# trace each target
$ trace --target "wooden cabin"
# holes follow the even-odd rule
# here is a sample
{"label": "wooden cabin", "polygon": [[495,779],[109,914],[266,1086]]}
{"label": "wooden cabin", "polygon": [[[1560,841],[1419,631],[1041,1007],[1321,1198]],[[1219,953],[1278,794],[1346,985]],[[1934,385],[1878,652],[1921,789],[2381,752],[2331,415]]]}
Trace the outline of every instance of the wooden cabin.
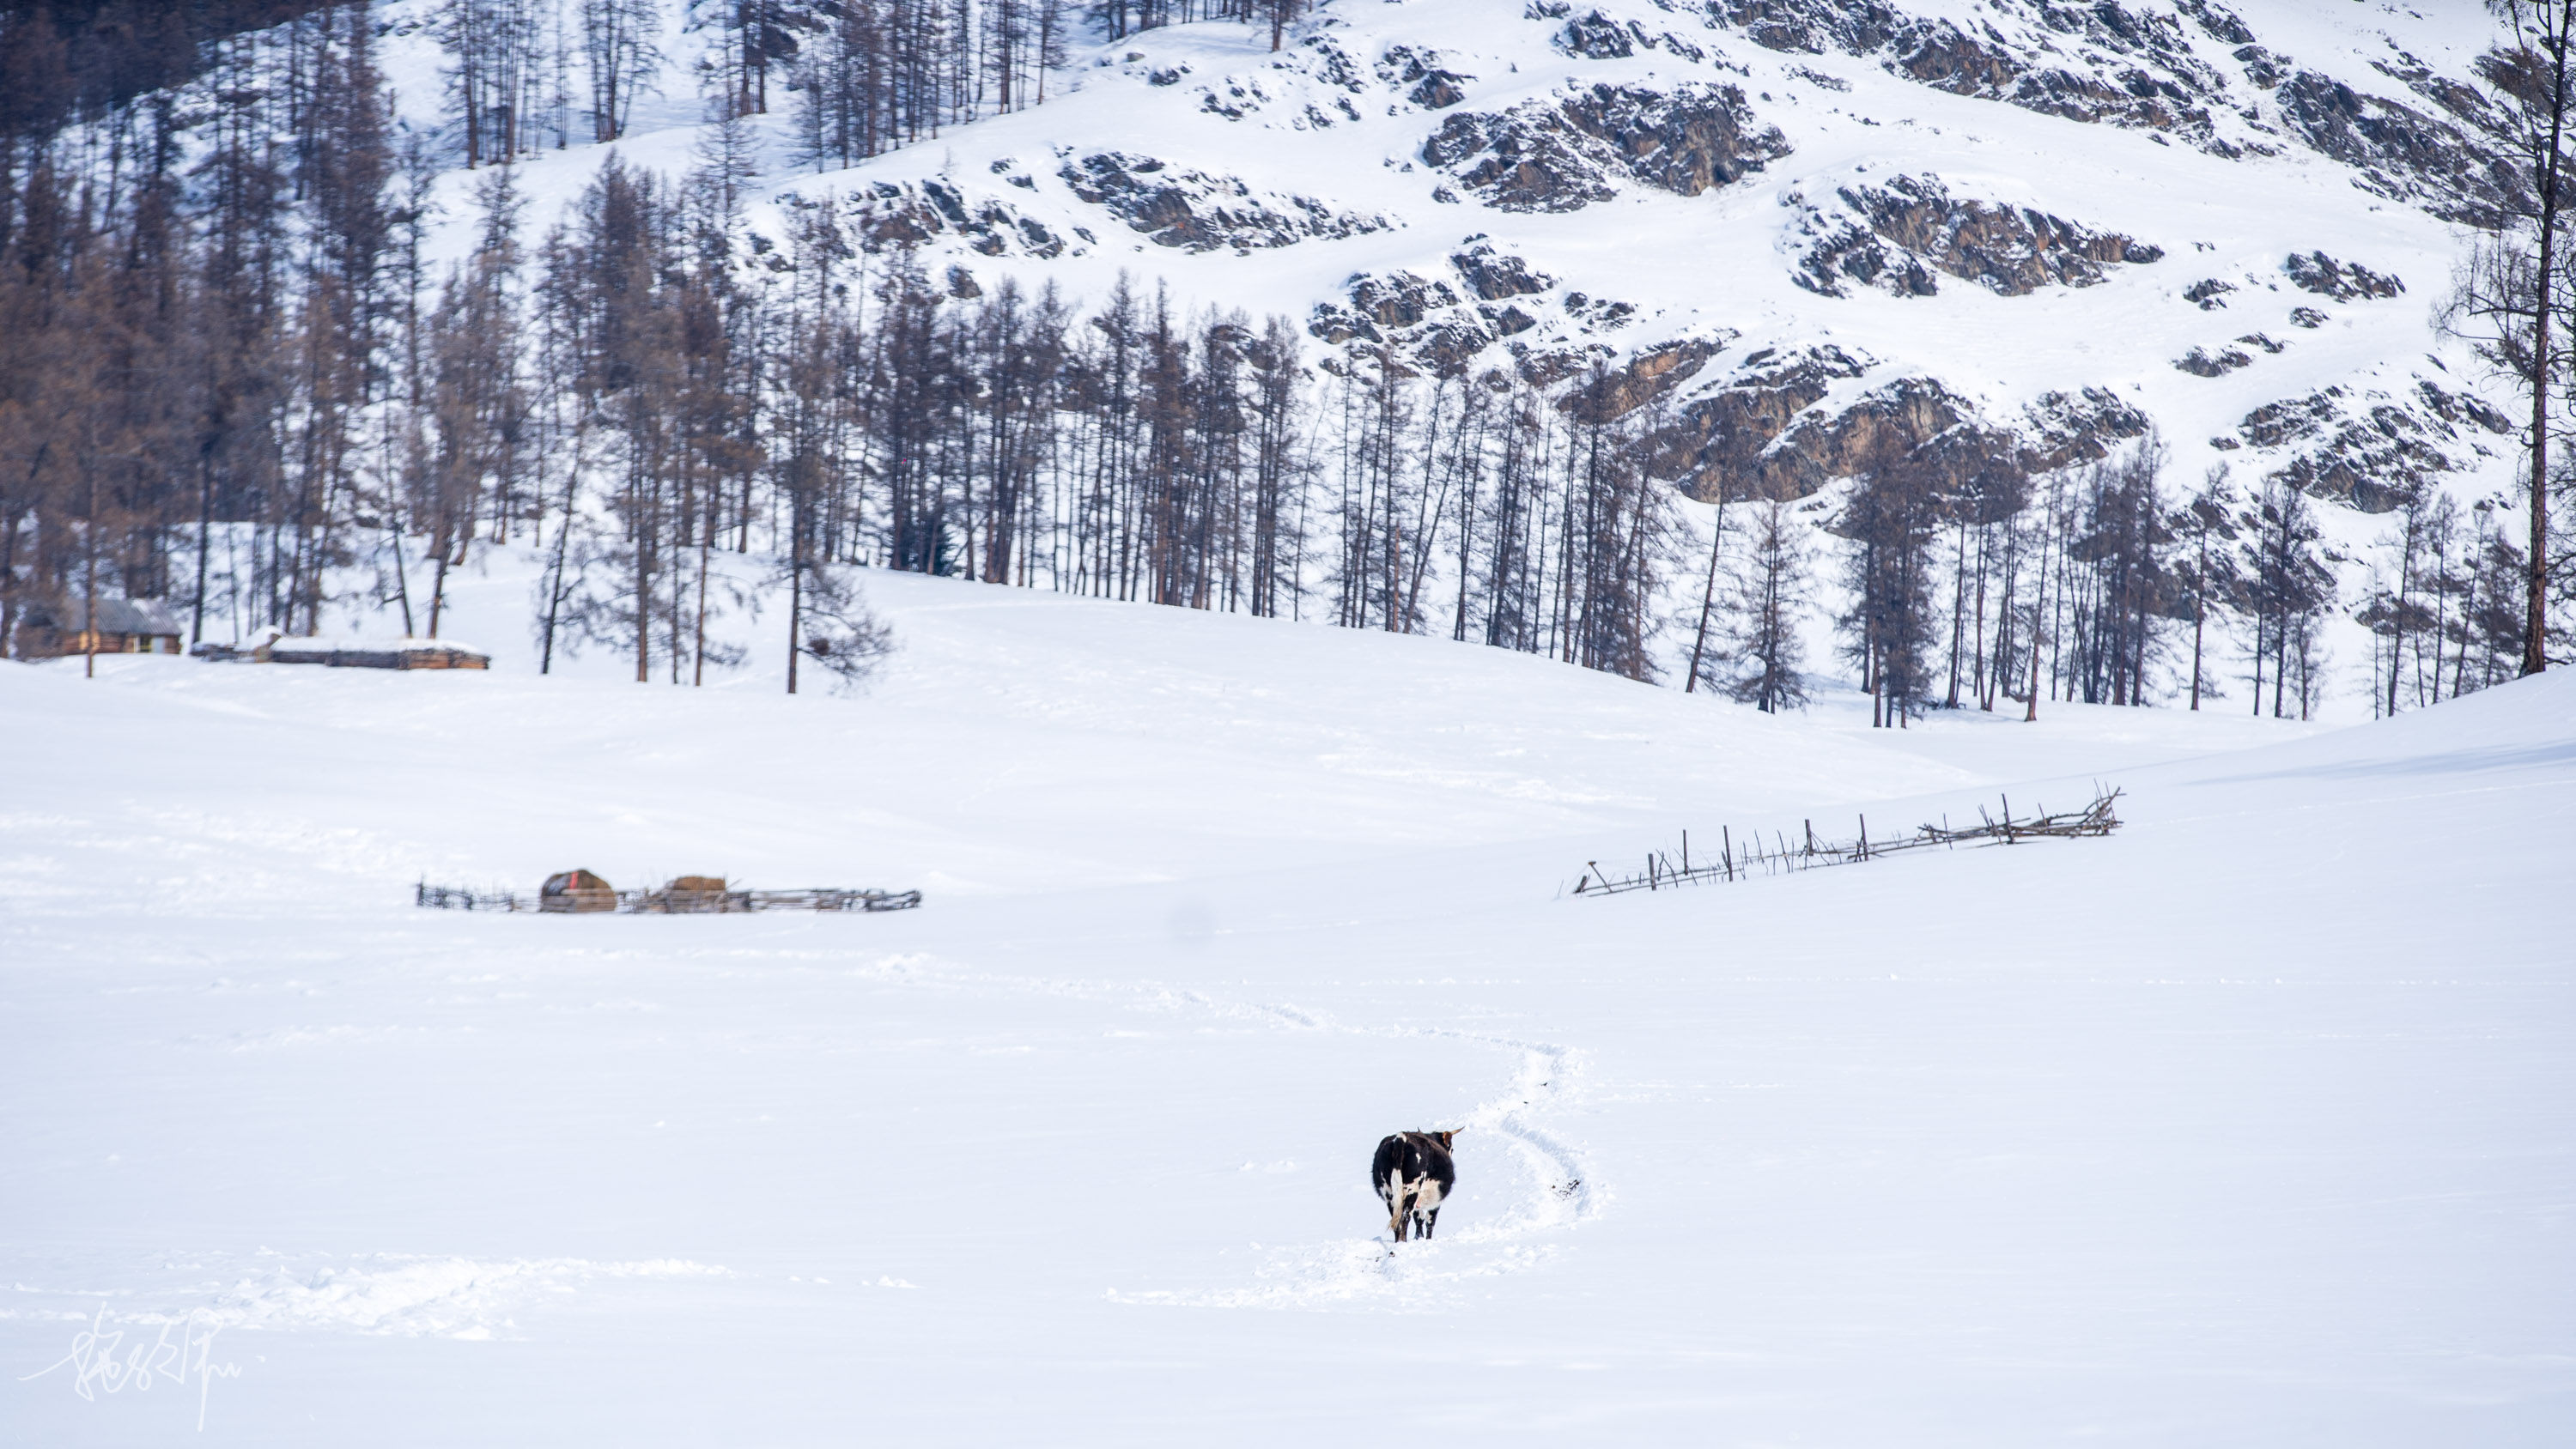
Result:
{"label": "wooden cabin", "polygon": [[90,654],[180,654],[183,629],[165,601],[101,598],[92,603],[77,599],[58,604],[36,604],[27,611],[16,629],[15,652],[19,658],[32,660]]}

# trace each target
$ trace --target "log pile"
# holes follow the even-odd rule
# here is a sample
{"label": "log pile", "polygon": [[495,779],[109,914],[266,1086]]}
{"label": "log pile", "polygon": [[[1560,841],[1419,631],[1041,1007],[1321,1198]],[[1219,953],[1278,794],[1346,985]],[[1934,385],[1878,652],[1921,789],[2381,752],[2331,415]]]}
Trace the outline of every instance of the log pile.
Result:
{"label": "log pile", "polygon": [[[204,640],[190,648],[189,654],[206,662],[319,665],[324,667],[393,670],[488,670],[489,656],[450,641],[406,638],[367,644],[347,643],[285,636],[272,629],[253,642],[230,644]],[[176,635],[172,635],[172,652],[176,652]]]}
{"label": "log pile", "polygon": [[2005,796],[1999,818],[1980,808],[1977,825],[1922,824],[1913,833],[1872,840],[1865,815],[1859,818],[1859,835],[1849,840],[1819,840],[1811,820],[1802,822],[1802,836],[1793,838],[1775,829],[1767,839],[1759,829],[1739,837],[1731,827],[1722,828],[1718,856],[1692,856],[1688,832],[1684,832],[1678,861],[1667,851],[1652,851],[1636,873],[1613,874],[1592,861],[1573,887],[1573,895],[1598,896],[1718,881],[1727,882],[1831,866],[1859,863],[1911,851],[2018,844],[2037,839],[2107,836],[2120,825],[2113,806],[2122,792],[2098,789],[2094,800],[2079,812],[2051,814],[2042,805],[2036,815],[2016,818]]}

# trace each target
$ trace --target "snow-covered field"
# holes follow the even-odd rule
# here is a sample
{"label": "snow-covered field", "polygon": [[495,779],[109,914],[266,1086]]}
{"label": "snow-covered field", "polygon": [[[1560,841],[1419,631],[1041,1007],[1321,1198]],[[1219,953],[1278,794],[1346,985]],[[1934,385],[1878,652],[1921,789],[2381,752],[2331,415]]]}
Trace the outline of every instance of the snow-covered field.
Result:
{"label": "snow-covered field", "polygon": [[[2566,935],[2576,782],[2576,679],[2559,673],[2383,724],[2327,733],[2236,715],[2050,707],[2041,721],[1943,717],[1900,735],[1857,728],[1844,701],[1786,720],[1498,651],[905,577],[871,582],[906,647],[865,697],[635,687],[602,672],[396,675],[139,659],[0,669],[0,1316],[0,1438],[14,1444],[1310,1444],[1376,1440],[1854,1445],[2563,1444],[2575,1415],[2576,993]],[[2126,789],[2118,836],[1944,855],[1652,896],[1562,898],[1581,864],[1744,827],[1894,828],[2009,791],[2016,805],[2078,803],[2096,778]],[[578,864],[628,886],[704,871],[759,885],[920,886],[921,911],[874,917],[535,918],[416,911],[413,881],[518,885]],[[1438,1241],[1390,1250],[1364,1168],[1385,1131],[1460,1126],[1461,1184]]]}

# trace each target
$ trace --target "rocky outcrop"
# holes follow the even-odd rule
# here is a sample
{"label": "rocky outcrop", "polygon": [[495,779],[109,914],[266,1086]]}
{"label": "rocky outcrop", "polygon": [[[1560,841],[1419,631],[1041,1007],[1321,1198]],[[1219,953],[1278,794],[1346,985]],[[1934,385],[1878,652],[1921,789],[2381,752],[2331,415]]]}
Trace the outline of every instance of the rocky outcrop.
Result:
{"label": "rocky outcrop", "polygon": [[1476,77],[1451,71],[1442,65],[1442,52],[1398,44],[1383,52],[1375,69],[1380,79],[1392,88],[1403,90],[1411,103],[1425,109],[1438,110],[1461,103],[1466,97],[1465,87]]}
{"label": "rocky outcrop", "polygon": [[[1529,20],[1564,22],[1551,39],[1558,52],[1575,57],[1602,60],[1630,58],[1640,51],[1664,51],[1697,64],[1707,60],[1707,51],[1667,31],[1651,32],[1635,19],[1622,23],[1593,8],[1578,15],[1567,0],[1533,0],[1523,14]],[[1659,7],[1668,11],[1675,7],[1665,3]]]}
{"label": "rocky outcrop", "polygon": [[2257,88],[2266,91],[2275,89],[2294,72],[2291,62],[2259,45],[2249,44],[2234,51],[2231,56],[2242,65],[2247,79]]}
{"label": "rocky outcrop", "polygon": [[1353,279],[1348,292],[1353,309],[1380,328],[1399,330],[1421,325],[1434,311],[1456,306],[1461,298],[1445,281],[1424,279],[1407,272],[1390,276],[1362,275]]}
{"label": "rocky outcrop", "polygon": [[2372,69],[2399,82],[2470,128],[2473,133],[2480,131],[2495,133],[2509,130],[2510,124],[2490,93],[2436,72],[2418,57],[2398,49],[2391,58],[2372,61]]}
{"label": "rocky outcrop", "polygon": [[1618,419],[1667,394],[1698,373],[1708,360],[1723,350],[1727,339],[1699,338],[1672,341],[1640,350],[1619,367],[1607,368],[1566,394],[1558,405],[1580,421],[1608,421]]}
{"label": "rocky outcrop", "polygon": [[2397,297],[2406,291],[2402,280],[2391,274],[2376,273],[2358,264],[2342,263],[2320,251],[2293,255],[2283,265],[2289,279],[2301,289],[2340,301]]}
{"label": "rocky outcrop", "polygon": [[1958,480],[2019,465],[2020,441],[2011,432],[1981,422],[1974,406],[1934,378],[1909,375],[1874,388],[1839,409],[1813,411],[1793,422],[1765,451],[1746,480],[1750,497],[1804,497],[1839,479],[1895,460]]}
{"label": "rocky outcrop", "polygon": [[[1887,71],[1952,94],[1988,99],[2067,119],[2156,130],[2230,156],[2236,149],[2215,134],[2209,105],[2224,92],[2225,80],[2195,55],[2175,15],[2126,8],[2113,0],[2083,6],[2023,5],[1997,0],[1974,32],[1951,20],[1922,18],[1871,0],[1714,0],[1710,12],[1768,49],[1801,53],[1877,57]],[[2008,37],[1995,19],[2011,19],[2023,34]]]}
{"label": "rocky outcrop", "polygon": [[1358,273],[1345,284],[1346,302],[1317,304],[1310,315],[1309,334],[1338,347],[1354,340],[1384,344],[1391,334],[1419,326],[1438,310],[1456,306],[1461,299],[1445,282],[1425,278],[1408,271],[1389,274]]}
{"label": "rocky outcrop", "polygon": [[1801,221],[1801,227],[1817,237],[1800,256],[1800,267],[1791,279],[1801,287],[1828,297],[1846,297],[1854,285],[1884,291],[1897,296],[1928,296],[1938,294],[1938,281],[1921,261],[1900,247],[1893,247],[1861,223],[1850,220],[1834,221],[1817,214]]}
{"label": "rocky outcrop", "polygon": [[1591,296],[1579,290],[1567,294],[1563,302],[1564,311],[1584,330],[1597,333],[1613,331],[1628,325],[1637,312],[1634,304],[1619,300]]}
{"label": "rocky outcrop", "polygon": [[1466,98],[1463,86],[1475,78],[1443,70],[1435,70],[1426,74],[1406,94],[1413,104],[1426,109],[1443,109],[1460,103]]}
{"label": "rocky outcrop", "polygon": [[2474,427],[2490,435],[2502,436],[2514,433],[2517,424],[2503,413],[2472,395],[2450,392],[2432,380],[2418,378],[2417,393],[2430,413],[2455,429]]}
{"label": "rocky outcrop", "polygon": [[1470,239],[1468,245],[1450,257],[1450,262],[1476,296],[1487,302],[1500,302],[1513,297],[1539,294],[1554,285],[1554,280],[1531,269],[1524,259],[1516,255],[1497,251],[1492,244],[1479,237]]}
{"label": "rocky outcrop", "polygon": [[[2025,406],[2017,418],[1991,418],[1935,377],[1905,374],[1867,387],[1871,361],[1829,345],[1786,351],[1764,348],[1743,359],[1732,376],[1700,392],[1661,414],[1644,440],[1645,469],[1702,501],[1805,497],[1854,473],[1898,459],[1964,486],[2002,475],[2035,475],[2101,459],[2126,442],[2149,434],[2153,422],[2140,408],[2105,387],[2048,393]],[[1680,387],[1659,382],[1658,367],[1678,381],[1701,369],[1704,356],[1659,347],[1634,358],[1626,374],[1640,401]],[[1589,404],[1590,397],[1579,392],[1568,400],[1569,411]]]}
{"label": "rocky outcrop", "polygon": [[2088,286],[2104,280],[2106,266],[2155,262],[2163,251],[2119,234],[2098,232],[2036,209],[1953,198],[1939,178],[1900,176],[1882,186],[1844,187],[1837,193],[1844,209],[1859,221],[1819,226],[1825,233],[1805,254],[1796,281],[1810,290],[1839,297],[1847,283],[1872,286],[1904,297],[1937,292],[1932,269],[1974,282],[2004,296],[2024,295],[2047,285]]}
{"label": "rocky outcrop", "polygon": [[1785,355],[1768,348],[1747,357],[1726,385],[1677,409],[1674,417],[1645,438],[1645,465],[1651,476],[1676,482],[1691,496],[1704,501],[1800,496],[1813,488],[1800,489],[1763,470],[1766,452],[1803,412],[1823,399],[1837,382],[1862,376],[1867,365],[1836,347],[1822,345]]}
{"label": "rocky outcrop", "polygon": [[1020,213],[997,198],[973,198],[947,181],[931,180],[914,183],[881,182],[843,198],[840,222],[862,251],[872,253],[916,247],[940,236],[953,236],[977,252],[990,256],[1019,256],[1044,259],[1083,254],[1089,236],[1067,237]]}
{"label": "rocky outcrop", "polygon": [[2030,473],[2046,472],[2107,457],[2116,443],[2147,435],[2153,424],[2145,413],[2107,389],[2095,387],[2075,393],[2050,392],[2027,406],[2020,450],[2020,464]]}
{"label": "rocky outcrop", "polygon": [[2204,348],[2196,346],[2172,364],[2176,369],[2205,378],[2216,378],[2251,364],[2253,358],[2249,354],[2234,348],[2224,348],[2213,354]]}
{"label": "rocky outcrop", "polygon": [[1627,58],[1634,54],[1635,46],[1626,27],[1609,18],[1596,9],[1566,22],[1555,38],[1556,49],[1570,56],[1595,59]]}
{"label": "rocky outcrop", "polygon": [[1649,473],[1674,481],[1701,501],[1806,497],[1833,481],[1889,459],[1902,459],[1962,482],[2001,471],[2035,474],[2100,459],[2121,443],[2147,434],[2152,424],[2144,413],[2105,388],[2050,393],[2031,403],[2016,422],[1991,421],[1937,378],[1903,376],[1854,395],[1844,385],[1865,375],[1868,364],[1835,347],[1819,347],[1785,355],[1766,349],[1747,358],[1727,384],[1683,405],[1647,440]]}
{"label": "rocky outcrop", "polygon": [[1978,41],[1946,22],[1936,27],[1913,50],[1888,62],[1888,68],[1926,85],[1955,94],[1996,101],[2064,119],[2172,133],[2210,149],[2227,149],[2215,136],[2210,112],[2195,93],[2170,77],[2138,66],[2115,68],[2109,76],[2062,67],[2025,68],[2009,51]]}
{"label": "rocky outcrop", "polygon": [[2449,391],[2429,379],[2417,378],[2413,398],[2376,391],[2357,394],[2339,386],[2265,405],[2250,412],[2235,431],[2246,447],[2290,453],[2270,474],[2319,497],[2341,502],[2367,513],[2384,513],[2405,505],[2440,475],[2462,466],[2453,449],[2485,450],[2476,435],[2501,436],[2513,432],[2513,422],[2477,398]]}
{"label": "rocky outcrop", "polygon": [[1871,0],[1839,5],[1828,0],[1717,0],[1709,6],[1712,15],[1766,48],[1792,53],[1866,55],[1886,49],[1917,32],[1924,23]]}
{"label": "rocky outcrop", "polygon": [[1785,137],[1776,128],[1760,126],[1739,90],[1731,86],[1685,86],[1668,93],[1629,87],[1597,85],[1566,100],[1560,111],[1579,132],[1610,148],[1625,171],[1639,182],[1686,197],[1729,183],[1790,152]]}
{"label": "rocky outcrop", "polygon": [[1451,115],[1421,149],[1422,161],[1449,172],[1485,203],[1507,211],[1567,212],[1610,198],[1622,182],[1634,182],[1688,197],[1728,183],[1788,153],[1788,143],[1776,128],[1760,126],[1737,87],[1692,84],[1665,91],[1597,84],[1552,101],[1532,101],[1500,113],[1478,112]]}
{"label": "rocky outcrop", "polygon": [[1514,212],[1570,212],[1617,195],[1611,179],[1616,163],[1565,121],[1556,107],[1533,103],[1502,113],[1471,113],[1451,116],[1422,147],[1421,158],[1431,166],[1448,168],[1487,205]]}
{"label": "rocky outcrop", "polygon": [[[1558,283],[1481,237],[1474,237],[1449,259],[1456,277],[1425,276],[1412,272],[1356,274],[1346,281],[1341,300],[1317,305],[1308,316],[1308,334],[1336,348],[1385,348],[1405,369],[1455,377],[1490,346],[1541,326],[1541,316],[1555,316],[1559,333],[1589,331],[1577,293],[1551,309],[1544,298]],[[1587,367],[1605,350],[1596,344],[1555,350],[1527,348],[1514,342],[1516,366],[1534,380],[1553,383]],[[1552,369],[1550,359],[1559,358],[1563,365]]]}
{"label": "rocky outcrop", "polygon": [[1242,181],[1169,166],[1155,158],[1120,152],[1098,152],[1066,160],[1057,172],[1080,200],[1103,208],[1157,244],[1193,252],[1278,247],[1313,238],[1336,238],[1387,230],[1392,224],[1384,217],[1343,212],[1311,197],[1256,193]]}
{"label": "rocky outcrop", "polygon": [[2485,152],[2458,127],[2396,101],[2355,91],[2341,82],[2314,72],[2300,72],[2279,87],[2276,97],[2285,121],[2315,149],[2358,170],[2357,182],[2375,194],[2416,203],[2443,219],[2481,228],[2497,228],[2531,201],[2506,158]]}
{"label": "rocky outcrop", "polygon": [[2249,44],[2255,40],[2254,34],[2237,15],[2210,0],[2178,0],[2177,9],[2193,18],[2204,33],[2217,42],[2231,47]]}

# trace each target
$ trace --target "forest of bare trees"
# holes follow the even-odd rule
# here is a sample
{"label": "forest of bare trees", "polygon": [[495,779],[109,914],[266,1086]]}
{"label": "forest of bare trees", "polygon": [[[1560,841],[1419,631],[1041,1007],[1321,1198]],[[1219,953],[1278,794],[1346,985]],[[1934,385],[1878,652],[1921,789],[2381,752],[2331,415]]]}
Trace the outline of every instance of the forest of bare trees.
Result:
{"label": "forest of bare trees", "polygon": [[[2441,311],[2445,328],[2471,342],[2496,372],[2512,381],[2529,409],[2523,440],[2527,523],[2520,557],[2521,673],[2539,673],[2548,666],[2551,601],[2576,590],[2559,524],[2552,524],[2552,496],[2576,487],[2564,450],[2571,371],[2570,337],[2576,335],[2576,285],[2567,273],[2576,260],[2569,236],[2570,145],[2576,145],[2576,0],[2486,0],[2500,34],[2474,66],[2488,102],[2477,114],[2513,203],[2499,227],[2477,238]],[[2418,591],[2405,577],[2413,545],[2401,541],[2394,602],[2376,612],[2375,630],[2394,641],[2414,632],[2403,600]],[[2474,570],[2484,575],[2507,560],[2500,553]],[[2392,661],[2381,684],[2399,673]],[[2385,645],[2393,662],[2400,645]]]}
{"label": "forest of bare trees", "polygon": [[[844,159],[990,108],[1031,103],[1067,17],[1044,0],[840,7],[831,29],[796,31],[764,0],[734,3],[702,84],[710,114],[695,171],[675,182],[610,159],[562,220],[531,226],[514,160],[532,150],[611,138],[623,127],[655,35],[651,0],[450,0],[449,155],[417,134],[397,142],[363,4],[312,4],[282,26],[202,43],[216,113],[183,145],[169,105],[125,105],[141,74],[78,74],[17,108],[0,151],[0,638],[31,608],[63,613],[104,595],[172,600],[195,639],[312,630],[350,606],[437,636],[457,573],[486,549],[518,549],[537,566],[527,625],[542,670],[577,650],[612,650],[641,680],[694,685],[738,664],[753,598],[719,554],[754,560],[784,592],[786,617],[759,623],[799,663],[849,675],[885,651],[853,571],[883,569],[1469,641],[1791,710],[1808,697],[1804,636],[1828,612],[1876,722],[1898,728],[1934,709],[2242,701],[2252,712],[2303,717],[2325,688],[2324,623],[2340,608],[2370,629],[2373,704],[2393,712],[2486,686],[2524,667],[2530,556],[2490,515],[2427,493],[2397,513],[2368,598],[2340,600],[2311,501],[2278,479],[2177,488],[2153,436],[2034,477],[2008,451],[1879,448],[1844,485],[1814,497],[1694,505],[1646,469],[1658,403],[1637,404],[1610,363],[1558,384],[1318,346],[1294,320],[1184,310],[1148,277],[1081,299],[862,247],[830,205],[799,205],[783,237],[739,225],[749,155],[734,122],[768,103],[769,66],[792,63],[807,145]],[[454,266],[426,261],[438,173],[471,165],[475,243]],[[1134,4],[1090,17],[1113,31],[1187,16]],[[11,18],[10,63],[51,36]]]}

